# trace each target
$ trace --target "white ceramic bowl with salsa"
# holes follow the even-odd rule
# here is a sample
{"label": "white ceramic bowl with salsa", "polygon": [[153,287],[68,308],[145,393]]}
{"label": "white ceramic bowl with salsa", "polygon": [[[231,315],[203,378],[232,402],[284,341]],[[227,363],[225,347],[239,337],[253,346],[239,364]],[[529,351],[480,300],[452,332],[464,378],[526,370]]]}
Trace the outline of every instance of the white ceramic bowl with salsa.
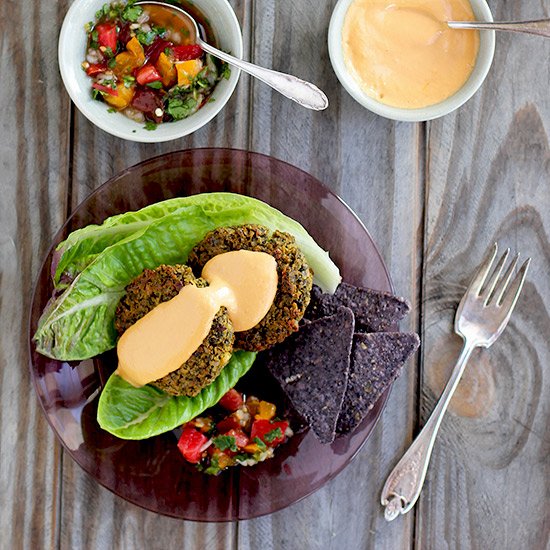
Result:
{"label": "white ceramic bowl with salsa", "polygon": [[[346,56],[350,49],[349,42],[344,46],[344,36],[353,36],[345,34],[346,16],[351,5],[359,0],[339,0],[334,9],[329,26],[328,37],[329,54],[333,68],[341,84],[356,101],[374,113],[393,120],[413,122],[431,120],[445,115],[457,109],[472,97],[485,80],[493,60],[495,45],[495,31],[479,31],[479,44],[476,56],[472,60],[473,68],[469,74],[464,75],[464,81],[448,96],[431,104],[418,107],[403,106],[380,101],[371,89],[367,94],[365,79],[362,86],[353,65]],[[485,0],[470,0],[469,3],[462,0],[457,1],[470,7],[474,20],[485,21],[493,21],[492,14]],[[403,35],[412,31],[412,37],[416,38],[415,32],[421,33],[423,21],[414,18],[410,20],[411,25],[403,28]],[[386,10],[394,8],[394,3],[389,0],[385,4],[379,1],[378,5],[384,5]],[[446,70],[442,65],[442,70],[438,72],[437,79],[446,79]],[[400,37],[399,28],[391,28],[395,33],[392,39]],[[385,17],[385,13],[380,13],[375,16]],[[403,0],[402,4],[409,4],[408,0]],[[452,34],[458,31],[448,29]],[[449,56],[446,61],[454,61]],[[407,18],[401,21],[408,23]],[[382,27],[374,29],[381,31]],[[476,31],[460,31],[464,32],[478,32]],[[395,41],[392,45],[395,49]],[[415,4],[414,0],[409,3]]]}
{"label": "white ceramic bowl with salsa", "polygon": [[[206,124],[221,111],[230,98],[236,86],[240,71],[232,67],[229,79],[222,79],[216,84],[211,96],[212,100],[206,102],[198,111],[186,118],[158,124],[154,130],[146,129],[144,124],[127,117],[121,112],[114,112],[110,105],[92,98],[92,80],[82,68],[82,63],[86,59],[87,37],[85,26],[89,21],[95,21],[95,14],[107,2],[104,0],[75,0],[68,11],[61,29],[58,48],[59,65],[63,82],[70,97],[82,114],[98,127],[111,134],[127,140],[146,143],[163,142],[177,139],[192,133]],[[242,34],[238,20],[228,0],[193,0],[194,7],[204,15],[216,37],[218,47],[238,57],[242,57],[243,51]]]}

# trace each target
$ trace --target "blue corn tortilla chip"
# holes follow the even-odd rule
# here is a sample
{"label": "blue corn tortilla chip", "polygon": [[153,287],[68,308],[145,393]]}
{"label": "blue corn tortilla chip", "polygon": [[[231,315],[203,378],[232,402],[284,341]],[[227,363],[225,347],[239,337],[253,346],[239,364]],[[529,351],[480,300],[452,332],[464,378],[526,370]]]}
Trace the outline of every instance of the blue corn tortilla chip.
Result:
{"label": "blue corn tortilla chip", "polygon": [[362,421],[366,415],[389,385],[398,377],[406,361],[418,347],[420,343],[418,335],[414,333],[381,332],[366,334],[355,334],[353,343],[347,388],[337,424],[337,434],[346,434],[352,432]]}
{"label": "blue corn tortilla chip", "polygon": [[337,308],[343,306],[350,308],[354,312],[356,327],[356,332],[380,332],[388,330],[410,312],[410,303],[403,298],[395,296],[389,293],[366,288],[361,288],[342,282],[338,287],[333,295],[324,293],[316,286],[312,288],[310,305],[305,313],[305,319],[310,321],[334,314]]}
{"label": "blue corn tortilla chip", "polygon": [[331,315],[306,324],[299,331],[265,354],[264,359],[268,368],[277,381],[297,412],[303,417],[321,443],[331,443],[335,437],[337,420],[340,413],[347,384],[354,328],[354,317],[350,308],[340,307]]}

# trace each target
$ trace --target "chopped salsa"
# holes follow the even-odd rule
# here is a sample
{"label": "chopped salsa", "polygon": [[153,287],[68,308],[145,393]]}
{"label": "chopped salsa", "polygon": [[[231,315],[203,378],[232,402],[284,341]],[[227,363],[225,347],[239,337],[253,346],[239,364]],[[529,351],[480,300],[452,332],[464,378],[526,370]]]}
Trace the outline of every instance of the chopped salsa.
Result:
{"label": "chopped salsa", "polygon": [[159,123],[181,120],[195,113],[208,101],[215,86],[222,78],[229,78],[230,72],[229,66],[205,53],[195,41],[194,30],[186,19],[167,7],[135,5],[135,0],[127,3],[114,2],[103,6],[95,15],[95,20],[86,24],[87,42],[86,57],[82,64],[83,69],[91,79],[92,97],[107,104],[111,111],[120,112],[137,122],[146,124],[144,128],[154,130]]}
{"label": "chopped salsa", "polygon": [[178,448],[186,461],[195,465],[199,470],[209,474],[216,475],[230,466],[251,466],[274,456],[274,449],[293,435],[288,421],[276,419],[276,406],[269,402],[261,400],[253,396],[246,397],[235,389],[230,389],[207,415],[200,416],[185,424],[178,442]]}

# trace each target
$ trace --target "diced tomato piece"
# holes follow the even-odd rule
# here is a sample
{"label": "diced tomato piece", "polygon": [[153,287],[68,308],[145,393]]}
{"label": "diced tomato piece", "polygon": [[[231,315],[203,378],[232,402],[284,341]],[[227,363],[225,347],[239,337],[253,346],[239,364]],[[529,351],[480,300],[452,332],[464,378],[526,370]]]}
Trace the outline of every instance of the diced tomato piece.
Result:
{"label": "diced tomato piece", "polygon": [[171,48],[174,56],[176,60],[180,61],[184,61],[196,59],[200,58],[203,54],[203,50],[199,45],[195,44],[186,45],[174,46]]}
{"label": "diced tomato piece", "polygon": [[249,439],[244,432],[240,429],[232,429],[221,435],[225,435],[234,437],[237,447],[242,448],[249,444]]}
{"label": "diced tomato piece", "polygon": [[98,35],[98,41],[99,45],[111,49],[113,53],[116,53],[117,47],[117,34],[116,25],[111,24],[107,23],[100,23],[95,26],[95,30],[97,31]]}
{"label": "diced tomato piece", "polygon": [[243,401],[242,394],[233,388],[232,388],[219,400],[219,405],[227,410],[232,412],[237,410],[242,407]]}
{"label": "diced tomato piece", "polygon": [[202,452],[201,449],[208,440],[206,436],[197,430],[189,426],[185,426],[178,442],[177,446],[184,458],[191,463],[196,463],[200,462]]}
{"label": "diced tomato piece", "polygon": [[117,90],[107,86],[95,82],[92,84],[92,88],[94,88],[100,91],[104,92],[113,96],[118,96],[118,92]]}
{"label": "diced tomato piece", "polygon": [[253,424],[251,431],[250,440],[254,441],[256,437],[262,440],[267,446],[275,447],[286,440],[285,432],[289,425],[288,421],[273,421],[262,419],[256,419]]}
{"label": "diced tomato piece", "polygon": [[97,64],[90,64],[87,69],[86,67],[86,72],[88,76],[93,76],[106,71],[107,70],[107,66],[103,63],[99,63]]}
{"label": "diced tomato piece", "polygon": [[232,414],[221,421],[217,423],[216,428],[219,433],[223,433],[233,429],[240,429],[241,427],[239,420]]}
{"label": "diced tomato piece", "polygon": [[144,85],[153,82],[161,80],[161,76],[157,70],[153,65],[146,64],[137,71],[136,75],[136,79],[139,84]]}

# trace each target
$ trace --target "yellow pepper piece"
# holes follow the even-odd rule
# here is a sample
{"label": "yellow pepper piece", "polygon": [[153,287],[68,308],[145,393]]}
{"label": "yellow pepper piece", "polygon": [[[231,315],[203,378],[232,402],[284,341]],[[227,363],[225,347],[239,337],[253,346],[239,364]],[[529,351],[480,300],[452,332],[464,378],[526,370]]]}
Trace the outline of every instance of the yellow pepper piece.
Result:
{"label": "yellow pepper piece", "polygon": [[261,419],[270,420],[274,417],[276,412],[276,408],[274,404],[264,401],[260,401],[258,408],[258,412],[255,419]]}
{"label": "yellow pepper piece", "polygon": [[257,452],[260,452],[260,449],[258,445],[254,443],[244,446],[243,449],[245,452],[253,454]]}
{"label": "yellow pepper piece", "polygon": [[144,50],[141,44],[138,39],[134,36],[127,42],[126,48],[129,52],[135,56],[138,65],[142,65],[145,61],[145,57]]}
{"label": "yellow pepper piece", "polygon": [[119,110],[126,108],[130,103],[134,95],[134,87],[127,88],[123,85],[119,85],[116,90],[118,94],[116,96],[108,94],[104,94],[103,98],[105,102]]}
{"label": "yellow pepper piece", "polygon": [[162,84],[166,87],[170,87],[175,84],[177,75],[175,65],[163,51],[159,56],[156,67],[162,79]]}
{"label": "yellow pepper piece", "polygon": [[257,398],[253,396],[249,396],[246,400],[246,406],[250,415],[255,416],[258,412],[259,402],[258,398]]}
{"label": "yellow pepper piece", "polygon": [[218,464],[219,468],[223,470],[229,466],[233,465],[233,459],[228,456],[222,453],[218,455]]}
{"label": "yellow pepper piece", "polygon": [[118,54],[115,59],[116,63],[113,72],[120,78],[129,74],[132,70],[140,66],[140,64],[134,54],[127,51],[125,51]]}
{"label": "yellow pepper piece", "polygon": [[186,61],[178,62],[175,64],[177,72],[177,82],[178,86],[185,86],[189,85],[194,77],[202,70],[203,66],[201,59],[195,59]]}

